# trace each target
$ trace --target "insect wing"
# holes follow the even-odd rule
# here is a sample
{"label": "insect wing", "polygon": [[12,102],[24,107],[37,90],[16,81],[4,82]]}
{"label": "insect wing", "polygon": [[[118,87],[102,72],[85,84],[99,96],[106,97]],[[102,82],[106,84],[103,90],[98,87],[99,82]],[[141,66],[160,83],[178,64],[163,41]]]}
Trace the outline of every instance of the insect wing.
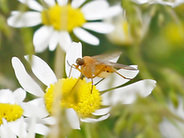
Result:
{"label": "insect wing", "polygon": [[103,63],[109,66],[111,66],[117,69],[121,69],[132,70],[137,70],[137,68],[133,67],[132,67],[128,65],[121,64],[112,62],[105,62]]}
{"label": "insect wing", "polygon": [[119,58],[122,52],[117,51],[117,52],[103,54],[94,56],[91,57],[102,63],[104,62],[108,62],[106,61],[111,62],[116,62]]}

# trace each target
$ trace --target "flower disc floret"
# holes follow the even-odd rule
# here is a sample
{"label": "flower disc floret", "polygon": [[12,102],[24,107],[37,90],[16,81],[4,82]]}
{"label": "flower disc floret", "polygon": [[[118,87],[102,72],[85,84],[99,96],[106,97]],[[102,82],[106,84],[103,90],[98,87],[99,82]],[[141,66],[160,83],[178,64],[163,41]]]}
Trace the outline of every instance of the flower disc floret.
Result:
{"label": "flower disc floret", "polygon": [[68,79],[63,79],[57,80],[59,81],[54,84],[50,85],[50,86],[51,87],[47,88],[45,96],[44,96],[46,107],[49,113],[52,113],[52,108],[54,99],[54,95],[58,93],[58,92],[61,93],[61,102],[60,104],[62,108],[72,108],[77,112],[80,117],[88,117],[96,110],[100,108],[101,104],[101,97],[99,92],[93,84],[93,87],[91,82],[86,82],[86,80],[79,80],[75,78],[66,78]]}
{"label": "flower disc floret", "polygon": [[2,121],[3,118],[7,120],[9,122],[14,121],[20,118],[23,114],[23,110],[21,106],[20,105],[12,104],[4,103],[0,103],[0,126],[3,122]]}
{"label": "flower disc floret", "polygon": [[62,6],[56,5],[52,7],[43,11],[42,14],[42,22],[43,24],[53,26],[54,29],[59,30],[64,30],[70,32],[76,27],[81,27],[86,21],[83,14],[79,8],[77,9],[72,8],[71,5]]}

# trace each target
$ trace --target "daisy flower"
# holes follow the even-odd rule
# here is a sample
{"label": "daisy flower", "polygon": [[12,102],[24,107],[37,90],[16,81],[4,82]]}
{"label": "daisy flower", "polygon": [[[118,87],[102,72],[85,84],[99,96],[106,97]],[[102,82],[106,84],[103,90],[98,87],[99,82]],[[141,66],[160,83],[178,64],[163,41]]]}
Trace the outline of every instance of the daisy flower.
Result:
{"label": "daisy flower", "polygon": [[41,24],[42,26],[34,33],[33,40],[36,52],[41,52],[49,46],[49,50],[54,50],[58,44],[67,52],[67,47],[71,43],[71,39],[70,34],[73,33],[81,40],[92,45],[99,45],[99,39],[93,35],[86,30],[90,30],[99,33],[108,33],[113,30],[113,26],[110,24],[102,22],[102,20],[113,16],[121,12],[121,8],[120,5],[110,7],[106,0],[93,0],[85,4],[86,0],[72,0],[70,4],[67,0],[57,0],[57,2],[54,0],[44,0],[45,7],[44,7],[34,0],[18,0],[22,3],[28,6],[33,11],[30,11],[23,13],[19,11],[13,11],[7,21],[9,25],[17,28],[22,27],[28,27],[35,26]]}
{"label": "daisy flower", "polygon": [[[39,134],[46,135],[48,132],[48,127],[42,124],[40,125],[41,124],[35,122],[34,119],[33,113],[30,112],[35,110],[31,110],[33,106],[32,103],[28,102],[30,103],[23,102],[26,96],[26,92],[21,88],[18,88],[20,89],[16,89],[13,93],[11,90],[7,89],[1,89],[0,92],[0,137],[2,138],[6,138],[11,137],[9,138],[16,137],[23,137],[21,138],[30,137],[34,137],[36,133]],[[49,123],[44,123],[47,124]]]}
{"label": "daisy flower", "polygon": [[135,3],[140,4],[147,4],[145,3],[150,4],[158,4],[174,7],[179,6],[179,5],[184,3],[184,0],[133,0]]}
{"label": "daisy flower", "polygon": [[[162,122],[161,122],[159,126],[160,130],[161,133],[164,138],[183,138],[184,136],[184,123],[180,122],[177,120],[171,120],[174,122],[169,121],[168,119],[164,118]],[[171,111],[172,112],[176,115],[182,119],[184,119],[184,113],[183,100],[181,99],[179,99],[179,104],[177,108],[175,108],[173,104],[171,104],[170,102],[169,107]]]}
{"label": "daisy flower", "polygon": [[[150,22],[152,18],[153,17],[149,14],[142,14],[140,10],[141,9],[136,9],[136,17],[137,15],[136,21],[139,22],[139,26],[137,23],[137,27],[131,28],[132,27],[130,23],[129,23],[127,19],[126,12],[123,8],[122,11],[125,14],[118,14],[118,15],[113,17],[106,20],[104,20],[108,23],[113,24],[114,28],[114,30],[106,35],[110,41],[116,44],[120,45],[124,45],[128,46],[134,43],[135,39],[138,40],[142,40],[143,38],[146,34],[149,28]],[[131,32],[133,31],[134,33]]]}
{"label": "daisy flower", "polygon": [[[28,110],[28,108],[23,101],[24,100],[26,96],[26,92],[23,89],[19,88],[20,89],[16,89],[13,93],[11,90],[7,89],[1,89],[0,92],[0,136],[1,138],[5,138],[10,137],[10,138],[15,137],[26,137],[33,136],[37,133],[35,131],[29,130],[33,128],[32,127],[27,121],[28,118],[25,118],[25,114],[24,116],[25,110]],[[31,123],[35,125],[33,122],[32,118],[29,118],[30,122]]]}
{"label": "daisy flower", "polygon": [[14,137],[18,136],[20,137],[24,137],[27,133],[26,129],[27,125],[23,116],[24,111],[23,104],[23,100],[25,99],[26,93],[23,89],[18,89],[13,92],[11,90],[7,89],[1,89],[0,92],[0,137],[5,138],[10,137]]}
{"label": "daisy flower", "polygon": [[[148,96],[151,92],[155,86],[156,81],[152,80],[143,80],[123,87],[117,88],[113,90],[105,92],[107,89],[116,87],[121,85],[129,81],[128,79],[124,79],[118,75],[114,73],[108,76],[105,80],[101,82],[97,85],[92,87],[92,82],[85,79],[76,79],[80,76],[80,72],[74,68],[70,74],[70,67],[67,63],[75,63],[76,58],[82,57],[82,45],[79,43],[72,43],[70,52],[67,52],[66,56],[66,73],[68,78],[57,79],[55,75],[49,66],[43,60],[36,56],[32,55],[32,62],[29,61],[27,55],[25,58],[31,65],[32,71],[35,75],[42,83],[46,85],[46,90],[42,90],[38,84],[32,79],[19,59],[15,57],[12,58],[12,63],[15,74],[21,86],[28,92],[38,97],[42,103],[42,105],[40,101],[40,105],[45,106],[45,110],[51,114],[52,114],[52,109],[54,93],[55,91],[61,93],[62,96],[60,104],[62,108],[65,108],[68,120],[72,128],[76,129],[80,129],[80,121],[85,122],[95,122],[103,120],[109,118],[109,112],[112,106],[118,103],[129,104],[135,101],[137,95],[144,97]],[[138,70],[129,70],[120,69],[118,72],[129,78],[134,78],[138,74]],[[114,58],[113,61],[117,61],[118,58]],[[100,78],[95,78],[94,81],[95,82]]]}
{"label": "daisy flower", "polygon": [[107,22],[113,24],[114,26],[114,30],[108,34],[107,35],[108,39],[112,42],[119,45],[123,44],[128,45],[132,44],[133,43],[133,39],[131,33],[130,26],[128,22],[125,17],[121,14],[117,16],[107,20]]}

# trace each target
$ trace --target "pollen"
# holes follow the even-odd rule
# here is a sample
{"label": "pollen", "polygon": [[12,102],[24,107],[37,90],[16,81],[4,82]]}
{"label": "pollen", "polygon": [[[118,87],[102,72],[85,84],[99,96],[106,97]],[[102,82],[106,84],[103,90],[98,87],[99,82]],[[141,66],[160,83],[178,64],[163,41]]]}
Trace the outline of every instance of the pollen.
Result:
{"label": "pollen", "polygon": [[[61,106],[61,108],[73,108],[77,113],[80,117],[90,117],[94,111],[100,108],[101,104],[101,97],[99,92],[94,85],[93,86],[91,82],[86,82],[86,80],[85,79],[67,78],[66,79],[62,79],[58,80],[59,81],[54,84],[50,85],[50,86],[51,87],[47,88],[45,96],[44,96],[46,107],[48,111],[48,112],[52,114],[54,97],[55,93],[59,92],[62,96],[60,104]],[[59,86],[61,87],[56,87]]]}
{"label": "pollen", "polygon": [[84,17],[84,15],[79,8],[75,9],[71,7],[71,5],[62,6],[56,5],[54,6],[49,8],[42,11],[42,23],[49,26],[54,26],[52,27],[56,30],[61,30],[71,32],[74,28],[79,27],[81,27],[86,21]]}
{"label": "pollen", "polygon": [[23,114],[23,110],[21,106],[20,105],[12,104],[4,103],[0,103],[0,126],[3,122],[2,121],[3,118],[7,120],[9,122],[14,121],[20,118]]}

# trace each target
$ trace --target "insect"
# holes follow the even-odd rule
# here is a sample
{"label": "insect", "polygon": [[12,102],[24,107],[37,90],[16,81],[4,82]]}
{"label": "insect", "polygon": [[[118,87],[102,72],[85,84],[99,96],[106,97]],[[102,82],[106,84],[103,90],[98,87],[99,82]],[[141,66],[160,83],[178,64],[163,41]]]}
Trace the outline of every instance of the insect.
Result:
{"label": "insect", "polygon": [[118,58],[121,54],[121,52],[115,52],[111,54],[106,54],[94,56],[85,56],[82,58],[77,58],[76,60],[76,64],[78,65],[73,64],[74,67],[81,72],[82,75],[88,78],[90,78],[92,79],[96,77],[105,78],[110,74],[113,73],[115,73],[119,75],[123,78],[126,79],[131,79],[124,76],[118,72],[117,73],[117,69],[135,70],[137,70],[137,69],[130,66],[117,63],[109,61],[115,58]]}
{"label": "insect", "polygon": [[[117,69],[135,70],[137,70],[137,69],[127,65],[119,64],[111,61],[114,59],[119,58],[119,57],[121,54],[121,52],[115,52],[110,54],[105,54],[94,56],[85,56],[82,58],[77,58],[76,61],[76,65],[74,64],[71,65],[69,64],[71,67],[71,69],[74,68],[80,71],[81,73],[81,77],[79,78],[83,78],[84,76],[92,80],[92,87],[91,92],[92,94],[93,86],[93,80],[96,76],[97,77],[103,78],[100,81],[95,84],[96,85],[109,75],[112,73],[116,73],[117,74],[123,78],[126,79],[131,79],[124,76],[117,71]],[[72,89],[78,84],[76,83]],[[71,75],[71,71],[70,69],[70,73]],[[77,83],[79,80],[78,78],[78,80]]]}

